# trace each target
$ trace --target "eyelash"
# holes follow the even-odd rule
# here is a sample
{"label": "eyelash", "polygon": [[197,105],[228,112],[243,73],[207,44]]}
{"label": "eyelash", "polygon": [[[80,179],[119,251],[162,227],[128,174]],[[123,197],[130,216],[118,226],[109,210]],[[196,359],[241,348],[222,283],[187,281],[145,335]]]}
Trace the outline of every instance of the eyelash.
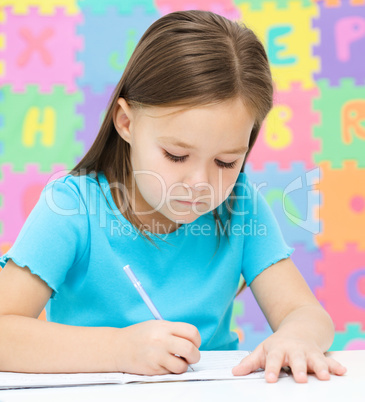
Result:
{"label": "eyelash", "polygon": [[[181,157],[173,155],[164,150],[164,156],[169,160],[173,162],[183,162],[186,160],[187,156],[181,156]],[[221,161],[217,160],[217,165],[220,167],[224,168],[233,169],[235,166],[237,162],[238,161],[236,161],[229,163],[225,163]]]}

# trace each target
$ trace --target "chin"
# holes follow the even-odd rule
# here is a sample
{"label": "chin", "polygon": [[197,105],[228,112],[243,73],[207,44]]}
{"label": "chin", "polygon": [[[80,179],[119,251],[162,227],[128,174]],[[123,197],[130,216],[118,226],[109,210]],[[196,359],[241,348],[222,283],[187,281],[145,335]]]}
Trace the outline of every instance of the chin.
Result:
{"label": "chin", "polygon": [[191,223],[198,219],[200,216],[201,215],[192,214],[191,215],[176,217],[175,215],[174,219],[172,219],[175,223],[180,224],[186,224]]}

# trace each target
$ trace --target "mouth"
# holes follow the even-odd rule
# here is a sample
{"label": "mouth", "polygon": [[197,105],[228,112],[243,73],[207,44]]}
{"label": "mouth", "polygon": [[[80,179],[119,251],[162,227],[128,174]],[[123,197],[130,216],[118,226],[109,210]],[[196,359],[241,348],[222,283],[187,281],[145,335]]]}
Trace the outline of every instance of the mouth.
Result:
{"label": "mouth", "polygon": [[177,201],[182,204],[187,205],[196,205],[205,204],[202,202],[192,201],[188,201],[174,200]]}

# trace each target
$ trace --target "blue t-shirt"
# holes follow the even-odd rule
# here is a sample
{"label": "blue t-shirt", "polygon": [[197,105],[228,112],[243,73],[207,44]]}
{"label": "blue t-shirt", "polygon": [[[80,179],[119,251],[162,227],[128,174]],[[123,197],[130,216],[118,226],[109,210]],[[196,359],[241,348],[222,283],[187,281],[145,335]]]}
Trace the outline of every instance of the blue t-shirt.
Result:
{"label": "blue t-shirt", "polygon": [[[105,326],[121,328],[154,318],[123,270],[128,263],[165,320],[191,323],[198,328],[202,341],[200,350],[223,350],[238,349],[238,335],[230,330],[233,303],[238,287],[241,273],[249,286],[256,276],[271,265],[288,256],[294,251],[285,242],[273,213],[260,193],[256,192],[245,173],[240,173],[233,192],[218,210],[222,219],[224,229],[229,235],[229,241],[222,231],[218,248],[217,230],[212,211],[187,224],[183,224],[173,233],[151,236],[157,247],[139,235],[135,227],[120,213],[113,200],[108,181],[102,171],[98,175],[101,185],[101,189],[93,175],[74,176],[68,175],[51,182],[44,188],[36,205],[29,215],[11,249],[0,258],[2,268],[10,257],[20,267],[26,266],[47,283],[53,292],[45,308],[48,321],[79,326]],[[227,219],[227,203],[235,196],[230,220]]]}

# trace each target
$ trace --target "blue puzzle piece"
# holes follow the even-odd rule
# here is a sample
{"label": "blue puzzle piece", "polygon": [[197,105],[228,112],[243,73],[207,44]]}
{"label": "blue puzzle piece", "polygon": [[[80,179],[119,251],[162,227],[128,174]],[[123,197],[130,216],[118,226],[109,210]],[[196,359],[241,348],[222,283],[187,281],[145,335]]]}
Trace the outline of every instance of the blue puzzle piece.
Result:
{"label": "blue puzzle piece", "polygon": [[96,92],[101,92],[109,85],[115,86],[120,79],[127,63],[139,40],[144,33],[151,24],[161,16],[156,12],[147,14],[144,9],[139,8],[135,8],[132,14],[126,14],[122,15],[112,8],[108,8],[105,14],[96,15],[89,9],[84,10],[84,25],[79,27],[79,32],[84,38],[84,50],[78,54],[79,60],[83,62],[85,68],[83,76],[78,79],[78,86],[89,86]]}
{"label": "blue puzzle piece", "polygon": [[314,235],[319,233],[320,229],[320,222],[315,217],[315,209],[320,205],[320,198],[319,191],[314,189],[313,185],[318,183],[319,179],[319,169],[316,168],[310,171],[305,170],[303,163],[299,162],[293,162],[290,170],[279,170],[277,163],[266,163],[263,171],[254,171],[250,163],[246,164],[245,170],[251,182],[255,183],[260,192],[268,202],[272,209],[278,221],[284,237],[289,245],[302,244],[309,250],[317,249],[314,242]]}
{"label": "blue puzzle piece", "polygon": [[266,325],[265,329],[261,331],[255,331],[254,332],[253,327],[250,323],[241,327],[243,331],[244,335],[244,337],[243,341],[239,343],[239,348],[240,350],[244,350],[253,351],[256,347],[273,333],[269,325]]}
{"label": "blue puzzle piece", "polygon": [[89,9],[95,14],[104,14],[111,7],[115,7],[120,14],[132,14],[134,9],[137,7],[143,8],[145,13],[156,13],[156,8],[153,0],[110,0],[106,1],[94,0],[79,0],[78,3],[81,10]]}

